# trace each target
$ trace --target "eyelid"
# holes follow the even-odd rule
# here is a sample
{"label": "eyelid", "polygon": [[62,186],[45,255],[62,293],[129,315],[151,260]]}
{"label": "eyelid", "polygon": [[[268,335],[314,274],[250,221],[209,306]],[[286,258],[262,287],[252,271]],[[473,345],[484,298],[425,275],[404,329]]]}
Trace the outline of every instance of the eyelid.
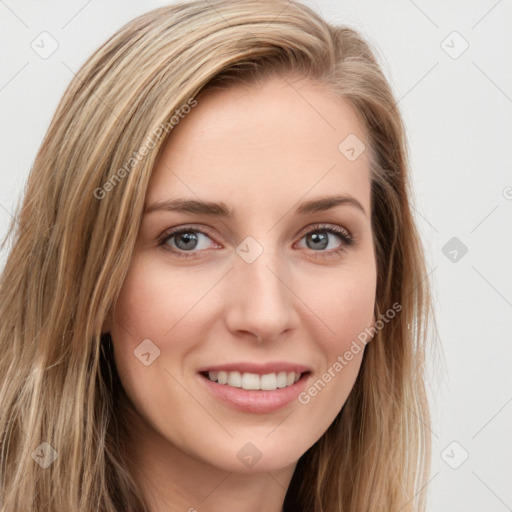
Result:
{"label": "eyelid", "polygon": [[301,238],[306,235],[313,231],[320,231],[324,229],[327,230],[339,231],[340,233],[348,238],[353,239],[351,232],[347,228],[335,224],[327,223],[314,223],[307,226],[300,231],[297,236]]}

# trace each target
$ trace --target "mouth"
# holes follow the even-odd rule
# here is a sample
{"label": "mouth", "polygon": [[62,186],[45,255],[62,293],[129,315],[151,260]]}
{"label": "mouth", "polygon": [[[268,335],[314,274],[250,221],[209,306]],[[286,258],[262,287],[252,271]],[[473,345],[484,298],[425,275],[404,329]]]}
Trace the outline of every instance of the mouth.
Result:
{"label": "mouth", "polygon": [[292,386],[310,372],[287,372],[285,371],[262,374],[248,372],[232,371],[207,371],[199,373],[204,377],[211,381],[216,383],[246,390],[252,390],[271,391]]}
{"label": "mouth", "polygon": [[198,373],[200,380],[211,395],[224,404],[246,413],[270,413],[278,410],[296,401],[297,396],[306,386],[312,374],[311,370],[306,366],[281,363],[258,365],[247,363],[239,363],[240,364],[225,365],[201,369]]}

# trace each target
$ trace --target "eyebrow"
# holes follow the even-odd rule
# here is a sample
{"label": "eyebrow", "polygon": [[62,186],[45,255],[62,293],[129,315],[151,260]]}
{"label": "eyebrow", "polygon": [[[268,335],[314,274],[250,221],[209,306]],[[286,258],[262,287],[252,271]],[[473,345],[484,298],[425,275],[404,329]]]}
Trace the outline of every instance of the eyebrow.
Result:
{"label": "eyebrow", "polygon": [[[158,201],[147,207],[143,214],[148,214],[158,210],[184,212],[209,215],[225,218],[234,218],[234,211],[222,202],[213,202],[181,198]],[[295,211],[295,214],[304,215],[310,213],[326,211],[340,205],[350,205],[355,207],[361,211],[366,217],[367,213],[361,203],[356,199],[349,195],[335,195],[333,196],[324,196],[301,203]]]}

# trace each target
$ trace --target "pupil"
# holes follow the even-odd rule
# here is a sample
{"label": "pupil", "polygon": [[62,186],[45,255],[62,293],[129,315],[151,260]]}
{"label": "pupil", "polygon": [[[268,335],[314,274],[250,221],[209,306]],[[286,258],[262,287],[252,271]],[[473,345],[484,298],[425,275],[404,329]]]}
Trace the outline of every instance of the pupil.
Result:
{"label": "pupil", "polygon": [[[178,236],[177,245],[179,246],[178,240],[179,241],[185,241],[184,245],[186,246],[179,248],[183,249],[189,249],[193,247],[195,242],[197,242],[197,236],[193,234],[187,233],[183,233]],[[192,244],[191,245],[188,243],[192,242]]]}
{"label": "pupil", "polygon": [[[319,242],[320,242],[320,248],[322,249],[328,246],[328,241],[327,237],[325,233],[315,233],[311,235],[311,239],[312,239],[314,243]],[[317,244],[316,247],[314,246],[313,248],[317,248],[318,250],[319,246]],[[324,242],[323,244],[321,243]]]}

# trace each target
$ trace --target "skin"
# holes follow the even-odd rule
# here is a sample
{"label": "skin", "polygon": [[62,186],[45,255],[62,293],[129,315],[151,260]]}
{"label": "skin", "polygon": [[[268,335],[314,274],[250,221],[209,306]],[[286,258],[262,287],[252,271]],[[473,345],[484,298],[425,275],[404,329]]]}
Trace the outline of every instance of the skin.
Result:
{"label": "skin", "polygon": [[[298,458],[320,438],[341,410],[356,380],[364,350],[360,351],[308,404],[296,401],[272,413],[245,413],[219,401],[207,390],[197,372],[203,366],[240,361],[262,362],[281,361],[305,364],[311,368],[310,383],[315,382],[349,348],[354,338],[373,322],[376,282],[376,268],[371,221],[370,178],[367,152],[350,162],[337,148],[347,135],[354,134],[369,147],[365,127],[349,104],[303,79],[269,78],[257,86],[239,86],[198,95],[198,105],[174,128],[155,166],[146,197],[146,206],[175,197],[223,202],[235,211],[233,220],[202,214],[157,210],[144,215],[133,259],[119,298],[103,329],[112,333],[115,362],[124,387],[136,411],[131,454],[136,476],[153,512],[175,511],[280,511]],[[300,215],[294,213],[299,202],[337,193],[355,197],[365,212],[348,202],[328,210]],[[186,253],[186,245],[176,237],[159,246],[160,235],[190,224],[210,232],[206,235],[191,231],[198,236],[197,245],[189,244],[195,256],[179,257],[170,248]],[[327,234],[329,245],[316,250],[308,233],[318,222],[347,229],[355,241],[350,247],[334,234]],[[235,250],[250,235],[264,250],[253,263],[247,263]],[[160,349],[160,355],[147,367],[133,353],[146,338]],[[242,464],[236,453],[249,441],[261,452],[261,459],[250,468]]]}

